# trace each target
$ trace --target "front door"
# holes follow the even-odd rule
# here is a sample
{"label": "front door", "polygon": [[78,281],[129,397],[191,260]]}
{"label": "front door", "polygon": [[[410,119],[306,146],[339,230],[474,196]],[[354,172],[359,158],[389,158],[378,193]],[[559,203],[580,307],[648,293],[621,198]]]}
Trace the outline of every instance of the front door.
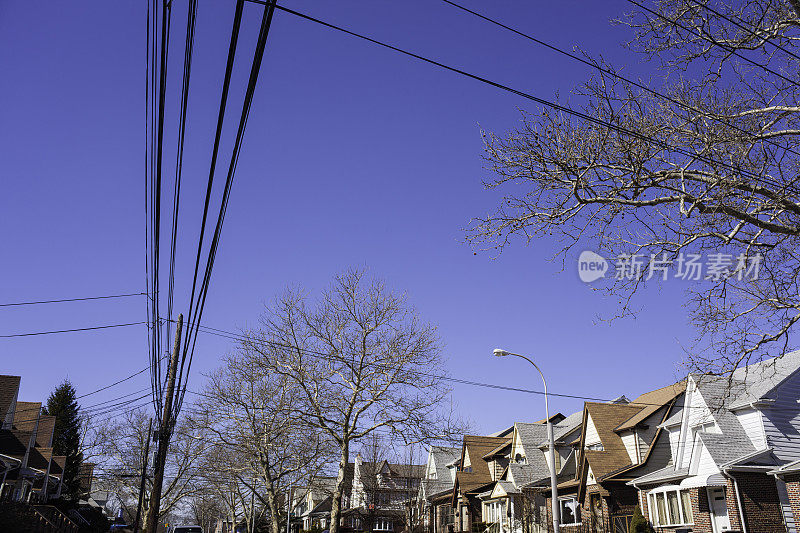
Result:
{"label": "front door", "polygon": [[711,519],[714,533],[722,533],[731,529],[727,508],[725,492],[725,488],[708,488],[707,491],[711,513]]}

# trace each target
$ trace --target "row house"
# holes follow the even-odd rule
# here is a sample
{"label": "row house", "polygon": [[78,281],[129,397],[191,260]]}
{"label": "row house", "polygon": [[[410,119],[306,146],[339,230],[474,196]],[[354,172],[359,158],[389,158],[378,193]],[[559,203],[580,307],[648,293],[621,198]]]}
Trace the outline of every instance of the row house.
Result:
{"label": "row house", "polygon": [[800,508],[797,469],[800,458],[800,351],[737,369],[729,378],[690,374],[686,382],[685,408],[663,422],[659,427],[665,431],[664,446],[671,454],[667,466],[628,482],[639,490],[639,502],[645,515],[658,531],[682,530],[714,533],[737,531],[749,533],[796,532]]}
{"label": "row house", "polygon": [[[669,457],[656,444],[660,435],[659,424],[681,409],[684,386],[680,383],[643,394],[631,401],[623,396],[611,402],[585,402],[582,414],[581,430],[575,450],[576,463],[573,478],[560,482],[558,507],[561,524],[565,531],[627,531],[638,501],[637,489],[627,483],[635,478],[665,465]],[[547,523],[552,520],[549,487],[539,487],[546,499]]]}
{"label": "row house", "polygon": [[[426,465],[391,463],[387,460],[368,462],[358,456],[346,466],[342,498],[340,531],[349,532],[397,532],[409,529],[422,518],[413,512],[411,503],[419,492]],[[333,494],[336,482],[336,477],[317,477],[307,487],[294,489],[291,524],[293,532],[323,530],[329,528]]]}
{"label": "row house", "polygon": [[424,474],[421,481],[417,499],[423,520],[422,526],[424,530],[430,533],[447,533],[452,531],[454,518],[451,502],[457,467],[461,453],[461,448],[440,446],[431,446],[429,452]]}
{"label": "row house", "polygon": [[[428,533],[448,533],[470,531],[487,531],[491,533],[508,533],[517,532],[536,533],[546,530],[544,519],[546,499],[538,489],[550,484],[549,443],[547,436],[547,419],[532,423],[516,423],[511,427],[490,436],[464,436],[461,449],[431,447],[427,473],[442,481],[420,493],[429,509]],[[560,479],[571,479],[575,471],[575,442],[580,434],[581,412],[566,417],[560,413],[551,417],[554,431],[556,470]]]}
{"label": "row house", "polygon": [[427,533],[541,533],[552,530],[550,471],[557,472],[558,494],[557,507],[563,532],[627,532],[637,507],[658,533],[759,533],[798,533],[800,518],[800,350],[738,369],[729,376],[690,374],[686,379],[628,400],[624,395],[610,402],[586,402],[582,411],[565,417],[559,414],[552,417],[556,450],[554,465],[549,462],[546,419],[532,423],[519,423],[489,436],[464,436],[461,448],[431,448],[419,497],[427,507]]}
{"label": "row house", "polygon": [[52,445],[56,417],[42,415],[41,402],[18,402],[18,396],[21,377],[0,375],[0,500],[29,501],[44,502],[61,494],[63,473],[67,458],[60,456],[54,456]]}

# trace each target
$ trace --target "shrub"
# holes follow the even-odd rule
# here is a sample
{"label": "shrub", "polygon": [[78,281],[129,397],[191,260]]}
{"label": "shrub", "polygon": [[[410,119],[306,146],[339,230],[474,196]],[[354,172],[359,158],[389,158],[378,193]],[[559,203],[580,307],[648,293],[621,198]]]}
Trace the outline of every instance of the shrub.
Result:
{"label": "shrub", "polygon": [[630,523],[629,529],[629,533],[654,533],[653,529],[646,518],[643,515],[639,505],[637,505],[635,509],[633,517]]}

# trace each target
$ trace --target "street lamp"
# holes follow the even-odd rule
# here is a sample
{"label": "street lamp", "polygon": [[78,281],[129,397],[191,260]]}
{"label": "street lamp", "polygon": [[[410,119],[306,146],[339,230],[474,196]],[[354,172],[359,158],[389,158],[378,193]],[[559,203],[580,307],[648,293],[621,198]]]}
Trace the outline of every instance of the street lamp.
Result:
{"label": "street lamp", "polygon": [[530,359],[523,355],[512,353],[502,349],[497,348],[493,350],[494,355],[498,357],[513,356],[519,357],[529,362],[539,373],[543,381],[546,416],[547,429],[549,445],[549,457],[551,484],[552,516],[554,533],[559,533],[560,529],[560,522],[558,498],[557,485],[557,477],[555,463],[555,448],[553,428],[549,413],[547,386],[545,378],[542,372],[536,364]]}

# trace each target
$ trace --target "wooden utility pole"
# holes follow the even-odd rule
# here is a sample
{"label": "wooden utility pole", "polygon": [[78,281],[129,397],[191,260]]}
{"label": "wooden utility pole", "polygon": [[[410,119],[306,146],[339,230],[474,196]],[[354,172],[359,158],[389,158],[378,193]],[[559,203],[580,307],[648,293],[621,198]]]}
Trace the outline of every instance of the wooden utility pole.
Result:
{"label": "wooden utility pole", "polygon": [[172,431],[172,408],[177,370],[179,352],[180,352],[183,315],[179,313],[176,330],[174,346],[169,365],[161,425],[158,429],[158,448],[154,462],[153,487],[151,492],[150,503],[145,524],[145,533],[157,533],[160,503],[166,458]]}
{"label": "wooden utility pole", "polygon": [[149,422],[144,454],[140,486],[138,501],[137,510],[133,527],[133,533],[138,533],[140,522],[146,483],[146,475],[149,458],[149,453],[150,441],[152,438],[152,417]]}

